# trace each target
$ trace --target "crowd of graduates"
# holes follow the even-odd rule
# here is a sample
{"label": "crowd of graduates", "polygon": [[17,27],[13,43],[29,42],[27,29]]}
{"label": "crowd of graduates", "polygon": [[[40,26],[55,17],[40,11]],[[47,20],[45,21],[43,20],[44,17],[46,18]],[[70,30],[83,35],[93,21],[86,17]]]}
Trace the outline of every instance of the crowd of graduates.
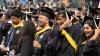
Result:
{"label": "crowd of graduates", "polygon": [[10,8],[6,11],[4,11],[4,13],[0,15],[0,56],[99,56],[100,54],[100,18],[100,10],[99,8],[93,9],[95,8],[89,8],[91,9],[83,12],[80,11],[83,9],[79,8],[74,10],[69,10],[68,8],[64,7],[52,9],[48,7],[41,7],[38,9],[33,9],[29,8],[29,12],[26,12],[27,9],[22,9],[19,7],[13,7],[15,8]]}

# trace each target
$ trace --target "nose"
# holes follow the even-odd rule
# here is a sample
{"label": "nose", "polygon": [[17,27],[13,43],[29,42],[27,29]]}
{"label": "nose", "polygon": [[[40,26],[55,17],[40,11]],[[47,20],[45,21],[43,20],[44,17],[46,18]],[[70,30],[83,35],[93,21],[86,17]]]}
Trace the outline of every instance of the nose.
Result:
{"label": "nose", "polygon": [[88,29],[84,29],[84,32],[88,31],[86,30]]}

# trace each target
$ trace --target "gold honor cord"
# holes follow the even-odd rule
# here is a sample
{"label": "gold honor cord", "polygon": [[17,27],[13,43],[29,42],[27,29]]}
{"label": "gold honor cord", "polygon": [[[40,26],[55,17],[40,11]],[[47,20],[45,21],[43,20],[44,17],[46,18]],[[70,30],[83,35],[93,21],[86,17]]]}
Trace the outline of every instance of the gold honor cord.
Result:
{"label": "gold honor cord", "polygon": [[35,34],[36,38],[39,37],[37,36],[49,29],[51,29],[51,27],[49,26],[47,27],[46,27],[41,30]]}
{"label": "gold honor cord", "polygon": [[76,53],[77,47],[78,47],[76,43],[70,35],[63,29],[62,32],[63,36],[64,35],[71,45],[75,50]]}
{"label": "gold honor cord", "polygon": [[24,26],[24,25],[21,23],[17,25],[13,24],[11,24],[15,27],[13,28],[22,27]]}

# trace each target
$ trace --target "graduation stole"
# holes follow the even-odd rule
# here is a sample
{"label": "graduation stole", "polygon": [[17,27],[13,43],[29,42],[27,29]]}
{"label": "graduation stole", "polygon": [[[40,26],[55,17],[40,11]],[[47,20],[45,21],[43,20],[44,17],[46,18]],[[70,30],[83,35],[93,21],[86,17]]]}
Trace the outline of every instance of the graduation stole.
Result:
{"label": "graduation stole", "polygon": [[39,35],[49,29],[51,29],[51,27],[49,26],[47,27],[46,27],[41,30],[35,34],[35,35],[37,39]]}
{"label": "graduation stole", "polygon": [[11,24],[15,27],[13,28],[22,27],[23,27],[23,24],[21,23],[17,25],[13,24]]}
{"label": "graduation stole", "polygon": [[78,46],[77,45],[73,38],[63,29],[61,33],[63,34],[61,35],[64,35],[71,45],[75,50],[76,53],[76,51]]}

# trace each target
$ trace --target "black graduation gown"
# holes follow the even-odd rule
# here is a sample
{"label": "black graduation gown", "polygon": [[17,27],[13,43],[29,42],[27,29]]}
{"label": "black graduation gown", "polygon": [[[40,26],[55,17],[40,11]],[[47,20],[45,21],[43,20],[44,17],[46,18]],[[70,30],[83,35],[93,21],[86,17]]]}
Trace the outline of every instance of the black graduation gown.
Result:
{"label": "black graduation gown", "polygon": [[8,32],[11,27],[11,24],[9,23],[5,23],[7,22],[3,23],[4,26],[2,30],[3,30],[3,36],[7,37]]}
{"label": "black graduation gown", "polygon": [[24,24],[23,29],[22,27],[21,40],[19,46],[20,47],[20,51],[18,55],[21,56],[32,56],[34,51],[32,50],[34,50],[33,46],[34,36],[36,32],[35,26],[31,23],[33,22],[27,22],[27,20]]}
{"label": "black graduation gown", "polygon": [[77,44],[78,45],[83,38],[83,31],[80,29],[82,29],[82,25],[79,23],[75,24],[72,25],[72,26],[67,29],[67,32],[70,34]]}
{"label": "black graduation gown", "polygon": [[[11,24],[10,23],[2,22],[0,24],[0,45],[3,40],[4,42],[3,36],[6,37],[9,30],[11,26]],[[4,52],[0,51],[0,56],[2,56],[6,55],[6,52]],[[2,42],[2,44],[3,44],[3,43]]]}
{"label": "black graduation gown", "polygon": [[86,44],[82,45],[79,46],[78,55],[76,56],[100,56],[100,44],[99,43],[95,43],[97,42],[93,40],[92,41],[88,41]]}
{"label": "black graduation gown", "polygon": [[46,31],[41,35],[39,40],[42,46],[41,49],[38,49],[37,53],[34,55],[39,56],[56,56],[55,53],[54,48],[51,44],[51,42],[53,38],[52,36],[51,36],[53,31],[50,29],[49,29]]}
{"label": "black graduation gown", "polygon": [[10,23],[2,22],[0,24],[0,45],[3,38],[4,35],[6,38],[8,30],[10,29],[11,25]]}
{"label": "black graduation gown", "polygon": [[59,54],[59,56],[75,56],[74,48],[72,47],[68,41],[65,36],[61,35],[60,34],[60,39],[57,41],[61,41],[57,44],[61,43],[60,44],[58,50],[59,48],[59,52],[57,51]]}
{"label": "black graduation gown", "polygon": [[22,56],[32,56],[33,52],[32,53],[33,43],[33,38],[35,38],[28,35],[27,35],[25,36],[24,36],[23,40],[21,42],[21,46],[19,46],[20,48],[20,53],[17,55]]}
{"label": "black graduation gown", "polygon": [[2,40],[3,39],[2,28],[2,23],[0,23],[0,45]]}
{"label": "black graduation gown", "polygon": [[[52,49],[57,50],[55,51],[56,56],[75,56],[74,48],[70,44],[67,40],[65,36],[61,35],[61,33],[59,32],[57,34],[55,34],[55,37],[53,38],[53,41],[51,43],[53,47],[55,47]],[[55,32],[56,33],[57,31]],[[55,49],[54,48],[55,48]]]}
{"label": "black graduation gown", "polygon": [[[56,26],[54,30],[55,35],[54,40],[53,42],[52,40],[52,44],[55,48],[56,46],[56,52],[57,56],[75,56],[76,55],[75,52],[74,48],[72,47],[68,41],[65,36],[62,35],[59,31],[59,25],[58,27]],[[64,29],[71,35],[69,36],[73,36],[72,37],[76,42],[78,45],[78,41],[79,42],[81,37],[81,33],[82,33],[80,28],[78,27],[80,26],[78,26],[74,25],[76,26],[72,26],[69,28]]]}
{"label": "black graduation gown", "polygon": [[16,53],[20,52],[19,51],[19,49],[18,51],[19,47],[17,47],[18,41],[20,37],[20,33],[22,28],[22,26],[16,27],[16,28],[12,26],[8,32],[8,34],[6,38],[5,39],[4,43],[5,47],[9,47],[10,50],[15,50]]}

